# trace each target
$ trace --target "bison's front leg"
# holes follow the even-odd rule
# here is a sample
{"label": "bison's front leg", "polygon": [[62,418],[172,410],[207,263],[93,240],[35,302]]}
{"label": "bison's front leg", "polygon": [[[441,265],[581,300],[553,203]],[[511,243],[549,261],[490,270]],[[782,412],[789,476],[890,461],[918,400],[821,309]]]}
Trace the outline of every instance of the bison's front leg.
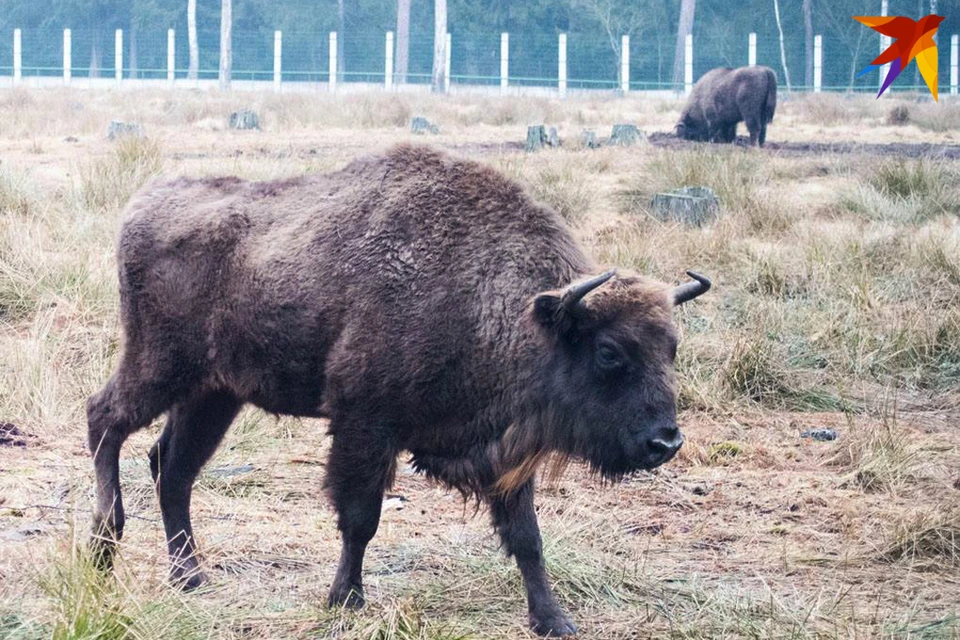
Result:
{"label": "bison's front leg", "polygon": [[515,558],[523,577],[527,594],[530,627],[538,634],[552,636],[563,636],[575,634],[577,629],[564,613],[553,596],[545,570],[542,551],[542,543],[534,506],[534,486],[532,479],[507,497],[497,497],[491,500],[493,523],[500,535],[507,553]]}
{"label": "bison's front leg", "polygon": [[364,429],[356,430],[335,424],[331,430],[335,432],[328,463],[325,484],[338,515],[338,525],[342,539],[342,550],[336,575],[328,596],[328,605],[361,608],[364,604],[362,581],[362,564],[366,547],[377,531],[381,512],[383,492],[392,481],[397,452],[388,445],[389,439],[386,434]]}

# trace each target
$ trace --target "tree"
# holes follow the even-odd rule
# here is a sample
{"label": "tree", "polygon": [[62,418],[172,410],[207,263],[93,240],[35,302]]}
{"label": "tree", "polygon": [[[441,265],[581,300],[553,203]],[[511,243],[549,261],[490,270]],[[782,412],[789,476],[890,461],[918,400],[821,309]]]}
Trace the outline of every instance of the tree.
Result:
{"label": "tree", "polygon": [[447,4],[446,0],[435,0],[434,5],[434,19],[435,17],[433,66],[432,81],[432,88],[434,92],[443,92],[445,88],[446,62]]}
{"label": "tree", "polygon": [[805,64],[804,84],[808,89],[813,86],[814,80],[814,35],[812,19],[812,0],[803,0],[802,7],[805,31],[804,40]]}
{"label": "tree", "polygon": [[345,0],[338,0],[338,24],[337,47],[337,79],[342,81],[345,71],[344,49],[345,33]]}
{"label": "tree", "polygon": [[189,80],[197,80],[198,76],[199,62],[199,54],[197,34],[196,7],[196,0],[188,0],[187,9],[188,38],[189,48],[189,64],[187,76]]}
{"label": "tree", "polygon": [[650,22],[651,15],[656,12],[656,5],[662,5],[661,2],[646,3],[636,2],[622,2],[622,0],[575,0],[572,6],[585,9],[599,22],[604,31],[610,46],[618,61],[617,69],[618,81],[623,81],[619,76],[622,66],[622,55],[630,53],[621,51],[621,36],[625,35],[632,36],[634,32]]}
{"label": "tree", "polygon": [[775,15],[775,19],[779,34],[779,41],[782,67],[784,72],[786,86],[788,94],[791,90],[791,82],[786,57],[784,37],[779,8],[779,0],[773,0]]}
{"label": "tree", "polygon": [[232,0],[221,0],[221,21],[220,44],[219,85],[222,90],[230,89],[232,69]]}
{"label": "tree", "polygon": [[692,34],[696,4],[696,0],[681,0],[681,8],[679,17],[675,50],[673,80],[675,84],[682,84],[685,80],[684,76],[685,58],[685,44],[687,35]]}
{"label": "tree", "polygon": [[396,37],[396,54],[395,77],[398,84],[406,83],[409,64],[410,22],[410,18],[411,0],[397,0]]}
{"label": "tree", "polygon": [[855,2],[848,2],[837,8],[837,0],[819,0],[817,13],[831,28],[834,38],[843,44],[850,56],[850,62],[847,81],[849,88],[853,89],[856,78],[856,74],[859,69],[859,57],[864,45],[864,38],[868,31],[855,21],[850,19],[850,15],[870,15],[872,2],[868,4],[867,0]]}

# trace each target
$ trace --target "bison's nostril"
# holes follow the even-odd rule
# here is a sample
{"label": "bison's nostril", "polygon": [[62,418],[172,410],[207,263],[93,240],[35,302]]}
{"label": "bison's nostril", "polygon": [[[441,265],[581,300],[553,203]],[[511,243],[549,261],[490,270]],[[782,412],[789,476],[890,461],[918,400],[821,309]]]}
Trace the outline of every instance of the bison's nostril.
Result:
{"label": "bison's nostril", "polygon": [[682,445],[684,440],[681,434],[677,432],[675,437],[671,439],[655,438],[648,441],[647,444],[651,452],[663,456],[672,454],[679,450]]}

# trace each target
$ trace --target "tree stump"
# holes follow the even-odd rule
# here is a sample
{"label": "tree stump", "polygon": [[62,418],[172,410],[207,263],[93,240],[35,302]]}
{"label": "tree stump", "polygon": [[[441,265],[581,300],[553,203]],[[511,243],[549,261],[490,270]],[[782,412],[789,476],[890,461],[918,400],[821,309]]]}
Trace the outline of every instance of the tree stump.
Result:
{"label": "tree stump", "polygon": [[550,127],[548,131],[546,125],[529,125],[527,130],[526,151],[536,151],[545,147],[559,147],[561,144],[556,127]]}
{"label": "tree stump", "polygon": [[596,137],[595,132],[591,130],[586,130],[581,133],[581,147],[589,149],[595,149],[601,147],[601,143]]}
{"label": "tree stump", "polygon": [[118,121],[114,120],[109,123],[107,131],[107,136],[109,140],[114,141],[121,137],[130,136],[139,138],[144,137],[144,129],[139,123]]}
{"label": "tree stump", "polygon": [[673,191],[655,194],[651,203],[651,209],[654,215],[660,220],[678,222],[698,227],[717,219],[719,212],[719,200],[711,189],[704,187],[685,187]]}
{"label": "tree stump", "polygon": [[645,137],[643,133],[633,124],[616,124],[613,127],[609,143],[610,145],[619,146],[631,146],[635,144]]}
{"label": "tree stump", "polygon": [[229,120],[229,128],[239,130],[260,130],[260,124],[258,115],[254,110],[244,109],[231,113]]}
{"label": "tree stump", "polygon": [[411,130],[413,134],[424,135],[428,134],[435,135],[439,133],[439,128],[434,124],[430,123],[428,119],[422,116],[414,116],[411,121]]}

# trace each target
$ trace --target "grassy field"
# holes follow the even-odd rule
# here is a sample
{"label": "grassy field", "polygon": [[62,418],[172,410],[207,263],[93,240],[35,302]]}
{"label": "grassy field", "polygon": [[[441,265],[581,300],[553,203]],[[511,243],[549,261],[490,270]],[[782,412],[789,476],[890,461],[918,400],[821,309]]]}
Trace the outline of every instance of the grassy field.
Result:
{"label": "grassy field", "polygon": [[[339,168],[355,157],[409,139],[409,117],[422,113],[440,126],[441,134],[418,139],[498,167],[562,214],[598,260],[677,282],[690,267],[712,276],[716,289],[679,311],[683,451],[668,467],[606,487],[576,465],[539,492],[538,507],[554,589],[586,638],[951,638],[960,637],[960,160],[858,152],[805,154],[694,144],[582,150],[577,143],[582,129],[606,136],[612,123],[634,122],[647,132],[671,130],[681,104],[633,98],[566,100],[366,95],[343,96],[8,90],[0,93],[0,638],[41,638],[525,638],[526,607],[519,574],[499,550],[485,514],[402,467],[367,557],[368,607],[358,614],[322,608],[339,549],[333,514],[319,490],[328,442],[321,421],[280,419],[250,409],[242,414],[198,484],[192,512],[213,586],[186,596],[166,587],[167,558],[146,456],[159,424],[131,438],[120,461],[128,518],[116,579],[99,580],[84,552],[92,504],[92,465],[85,447],[84,399],[106,381],[119,352],[118,303],[113,245],[123,204],[133,191],[158,174],[228,174],[260,180]],[[782,101],[769,141],[960,144],[960,103],[822,96]],[[684,185],[709,185],[722,199],[721,219],[703,230],[656,221],[647,209],[654,192]],[[530,155],[517,148],[529,123],[557,125],[565,146]],[[226,115],[241,106],[259,110],[262,132],[225,131]],[[112,143],[104,137],[110,119],[139,121],[148,137]],[[832,443],[802,439],[801,431],[828,426],[840,434]]]}

